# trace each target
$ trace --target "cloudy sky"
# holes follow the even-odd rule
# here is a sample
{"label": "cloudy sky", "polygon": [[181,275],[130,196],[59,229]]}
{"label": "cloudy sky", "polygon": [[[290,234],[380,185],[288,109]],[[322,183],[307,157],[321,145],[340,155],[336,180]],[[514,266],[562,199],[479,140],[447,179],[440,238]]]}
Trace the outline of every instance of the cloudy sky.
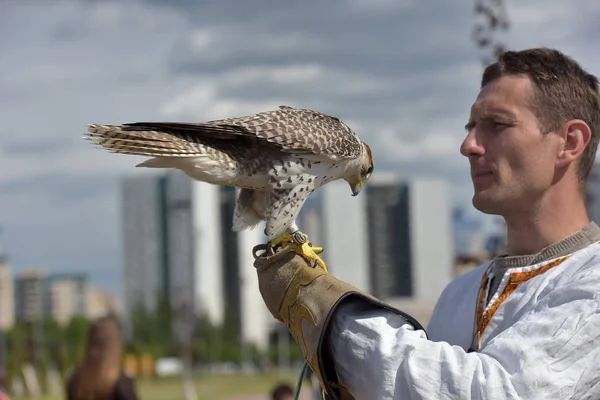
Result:
{"label": "cloudy sky", "polygon": [[[49,271],[88,270],[99,287],[120,291],[121,272],[119,180],[123,175],[142,172],[133,166],[141,159],[110,154],[94,148],[81,138],[88,123],[118,123],[145,120],[203,120],[242,115],[285,104],[298,107],[315,108],[342,118],[373,146],[379,170],[394,170],[406,176],[439,176],[451,181],[453,203],[469,206],[472,192],[466,163],[458,151],[471,102],[477,94],[481,63],[470,34],[474,21],[473,0],[446,1],[387,0],[219,1],[167,0],[109,1],[19,1],[0,2],[0,241],[17,271],[34,268]],[[524,2],[507,0],[512,29],[501,38],[513,49],[543,45],[558,48],[579,60],[589,71],[600,75],[600,3],[596,0],[532,0]]]}

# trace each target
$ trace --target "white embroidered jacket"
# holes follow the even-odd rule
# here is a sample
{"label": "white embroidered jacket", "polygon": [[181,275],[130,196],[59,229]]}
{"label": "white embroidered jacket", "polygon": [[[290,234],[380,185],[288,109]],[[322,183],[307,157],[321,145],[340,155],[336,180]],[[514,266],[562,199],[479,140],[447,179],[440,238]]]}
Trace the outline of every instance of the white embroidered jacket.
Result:
{"label": "white embroidered jacket", "polygon": [[[496,293],[486,306],[489,267],[487,263],[457,278],[446,287],[439,299],[427,329],[428,339],[422,331],[416,331],[397,315],[391,312],[369,309],[358,303],[342,304],[335,317],[331,333],[331,352],[341,380],[357,400],[402,399],[600,399],[600,244],[593,244],[570,255],[523,268],[509,269],[505,274]],[[468,351],[471,346],[479,347],[478,351]]]}

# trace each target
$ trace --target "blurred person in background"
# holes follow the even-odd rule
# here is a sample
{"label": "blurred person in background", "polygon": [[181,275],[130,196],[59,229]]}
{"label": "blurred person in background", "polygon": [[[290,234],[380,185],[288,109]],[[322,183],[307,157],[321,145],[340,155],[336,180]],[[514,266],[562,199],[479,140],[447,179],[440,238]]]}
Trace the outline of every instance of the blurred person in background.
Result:
{"label": "blurred person in background", "polygon": [[300,254],[299,244],[284,238],[283,246],[273,249],[263,244],[254,247],[260,292],[271,314],[287,326],[324,389],[336,400],[347,393],[356,399],[600,399],[600,227],[588,218],[585,199],[587,178],[594,163],[600,135],[600,95],[598,78],[584,70],[577,62],[555,49],[538,48],[503,52],[495,63],[487,66],[480,81],[480,91],[471,108],[460,152],[469,161],[474,192],[472,203],[482,213],[501,216],[506,223],[506,248],[503,253],[453,280],[442,292],[426,329],[407,314],[342,281]]}
{"label": "blurred person in background", "polygon": [[0,366],[0,400],[10,400],[10,397],[8,393],[8,376],[6,368]]}
{"label": "blurred person in background", "polygon": [[289,385],[285,383],[281,383],[274,387],[272,391],[271,392],[271,400],[293,400],[294,398],[294,392],[290,385]]}
{"label": "blurred person in background", "polygon": [[83,362],[76,369],[67,384],[67,400],[138,400],[133,380],[124,373],[122,367],[123,341],[121,326],[116,316],[109,315],[95,320],[89,327]]}

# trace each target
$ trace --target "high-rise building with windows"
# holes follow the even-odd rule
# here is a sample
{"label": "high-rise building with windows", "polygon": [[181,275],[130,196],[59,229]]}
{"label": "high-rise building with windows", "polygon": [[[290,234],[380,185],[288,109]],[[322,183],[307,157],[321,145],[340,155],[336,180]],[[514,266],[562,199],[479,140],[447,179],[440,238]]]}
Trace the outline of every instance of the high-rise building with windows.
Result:
{"label": "high-rise building with windows", "polygon": [[391,297],[412,297],[414,294],[410,224],[409,186],[393,177],[385,179],[378,179],[375,175],[365,190],[367,207],[366,212],[368,240],[369,268],[372,294],[377,297],[383,299]]}
{"label": "high-rise building with windows", "polygon": [[205,314],[215,323],[221,323],[223,319],[224,305],[222,278],[222,225],[220,215],[221,204],[220,200],[221,188],[218,186],[192,180],[180,171],[172,171],[167,174],[166,198],[168,260],[171,306],[176,307],[183,304],[193,305],[195,312]]}
{"label": "high-rise building with windows", "polygon": [[155,311],[159,296],[169,297],[170,291],[170,286],[168,266],[168,238],[166,204],[166,177],[161,175],[142,175],[128,177],[123,180],[121,186],[122,239],[124,286],[124,302],[125,310],[129,314],[138,306],[150,311]]}

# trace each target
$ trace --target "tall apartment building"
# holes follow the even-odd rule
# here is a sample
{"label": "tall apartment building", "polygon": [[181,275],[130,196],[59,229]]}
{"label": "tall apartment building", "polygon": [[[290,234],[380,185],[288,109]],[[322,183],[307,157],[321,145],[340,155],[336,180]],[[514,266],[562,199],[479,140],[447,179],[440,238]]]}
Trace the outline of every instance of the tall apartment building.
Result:
{"label": "tall apartment building", "polygon": [[167,173],[166,188],[167,248],[171,301],[173,308],[185,304],[193,304],[196,312],[206,313],[213,322],[222,323],[224,310],[223,299],[221,238],[220,197],[221,187],[192,180],[178,170]]}
{"label": "tall apartment building", "polygon": [[166,178],[161,175],[142,175],[123,179],[121,187],[121,198],[124,288],[124,300],[126,312],[130,313],[138,306],[150,310],[155,310],[157,301],[159,296],[169,297],[170,287],[168,268],[167,226],[166,201]]}
{"label": "tall apartment building", "polygon": [[372,294],[377,297],[383,299],[391,297],[412,297],[414,293],[412,261],[413,257],[411,246],[410,227],[409,185],[399,182],[395,176],[379,179],[375,175],[363,194],[366,198],[367,208],[366,212],[369,253],[369,266]]}
{"label": "tall apartment building", "polygon": [[233,187],[221,187],[220,206],[220,211],[219,215],[222,227],[221,232],[221,253],[223,282],[222,284],[224,300],[223,305],[225,323],[234,329],[238,333],[240,338],[242,338],[242,319],[243,317],[241,284],[242,280],[239,260],[243,252],[240,246],[239,234],[231,229],[231,225],[236,203],[237,190]]}

